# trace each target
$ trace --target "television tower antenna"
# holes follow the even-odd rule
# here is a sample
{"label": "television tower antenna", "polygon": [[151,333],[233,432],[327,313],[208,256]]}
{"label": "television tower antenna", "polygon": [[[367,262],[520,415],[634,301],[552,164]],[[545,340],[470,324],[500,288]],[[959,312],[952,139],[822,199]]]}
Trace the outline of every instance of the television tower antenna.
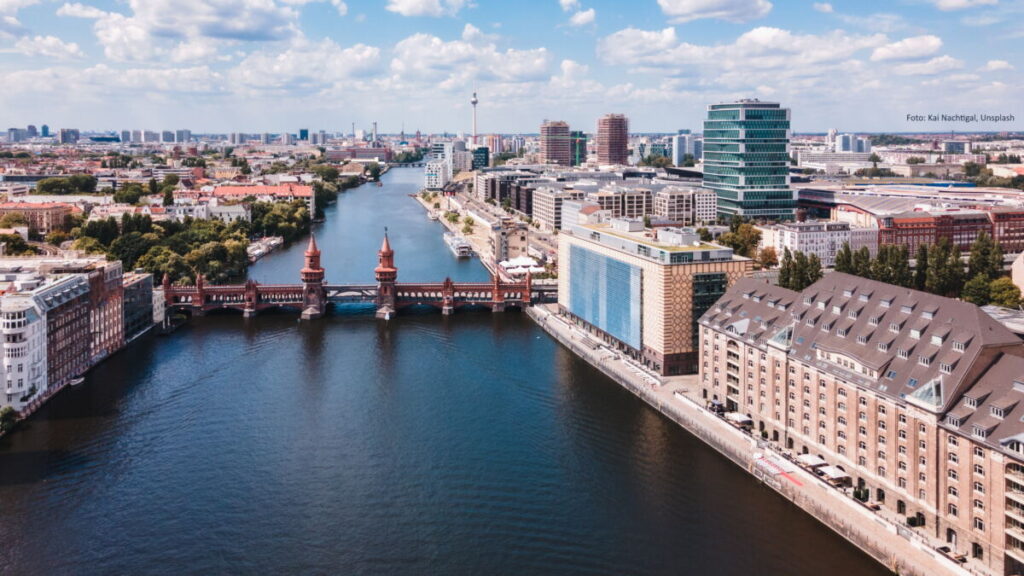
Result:
{"label": "television tower antenna", "polygon": [[474,83],[474,90],[470,102],[473,108],[472,137],[472,146],[474,150],[477,145],[477,107],[478,101],[476,88]]}

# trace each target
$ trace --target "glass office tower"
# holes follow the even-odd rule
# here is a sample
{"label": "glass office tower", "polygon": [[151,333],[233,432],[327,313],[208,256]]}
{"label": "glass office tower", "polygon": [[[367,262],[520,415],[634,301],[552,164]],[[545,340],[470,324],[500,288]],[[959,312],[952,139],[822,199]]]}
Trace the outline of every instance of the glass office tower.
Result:
{"label": "glass office tower", "polygon": [[795,218],[796,192],[790,188],[789,165],[790,110],[777,103],[762,102],[757,99],[710,105],[704,127],[704,186],[715,190],[718,200],[718,213],[720,217],[730,218],[739,215],[749,219],[787,220]]}

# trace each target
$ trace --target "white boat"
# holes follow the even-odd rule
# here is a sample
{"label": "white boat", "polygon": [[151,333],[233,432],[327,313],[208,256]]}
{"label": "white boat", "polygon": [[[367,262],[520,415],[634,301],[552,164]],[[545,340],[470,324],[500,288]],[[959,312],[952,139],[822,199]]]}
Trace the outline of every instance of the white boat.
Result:
{"label": "white boat", "polygon": [[429,213],[428,211],[428,216],[429,220],[433,221],[437,221],[439,220],[439,216],[436,212],[432,211],[430,211]]}
{"label": "white boat", "polygon": [[444,238],[446,243],[454,255],[459,259],[472,257],[473,253],[473,248],[471,244],[462,238],[450,233],[445,233]]}
{"label": "white boat", "polygon": [[68,384],[72,387],[75,387],[80,385],[85,381],[85,377],[78,377],[71,379]]}

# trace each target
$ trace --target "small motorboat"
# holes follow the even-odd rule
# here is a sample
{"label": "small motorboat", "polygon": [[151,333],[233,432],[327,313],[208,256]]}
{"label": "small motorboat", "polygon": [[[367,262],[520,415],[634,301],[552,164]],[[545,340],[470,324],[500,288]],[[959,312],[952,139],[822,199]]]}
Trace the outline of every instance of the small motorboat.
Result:
{"label": "small motorboat", "polygon": [[69,381],[69,386],[74,387],[76,387],[80,385],[85,381],[85,377],[79,376],[81,377],[77,377],[73,378]]}

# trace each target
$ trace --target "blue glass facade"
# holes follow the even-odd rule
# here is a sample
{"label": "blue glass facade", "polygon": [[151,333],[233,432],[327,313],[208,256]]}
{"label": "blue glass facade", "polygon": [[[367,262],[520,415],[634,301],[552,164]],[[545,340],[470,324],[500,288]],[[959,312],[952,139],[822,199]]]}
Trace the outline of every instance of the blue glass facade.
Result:
{"label": "blue glass facade", "polygon": [[569,312],[610,335],[636,350],[642,350],[641,325],[641,271],[639,267],[624,263],[578,246],[572,245],[570,249],[570,275]]}

